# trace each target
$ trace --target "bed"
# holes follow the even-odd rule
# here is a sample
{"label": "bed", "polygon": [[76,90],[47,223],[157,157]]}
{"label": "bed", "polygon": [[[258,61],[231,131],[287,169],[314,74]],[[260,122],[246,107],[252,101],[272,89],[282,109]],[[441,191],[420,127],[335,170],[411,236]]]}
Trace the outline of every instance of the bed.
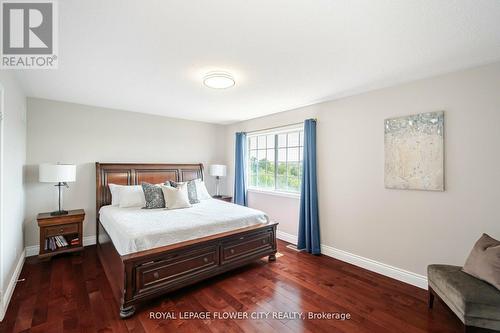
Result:
{"label": "bed", "polygon": [[277,223],[270,222],[262,212],[214,199],[207,199],[187,209],[171,210],[143,210],[136,208],[121,208],[110,206],[111,200],[108,184],[137,185],[146,182],[156,184],[171,180],[178,182],[203,178],[203,164],[126,164],[96,163],[96,226],[97,252],[114,295],[120,307],[120,318],[126,318],[133,315],[137,304],[147,300],[252,262],[266,256],[271,261],[276,260],[276,231]]}

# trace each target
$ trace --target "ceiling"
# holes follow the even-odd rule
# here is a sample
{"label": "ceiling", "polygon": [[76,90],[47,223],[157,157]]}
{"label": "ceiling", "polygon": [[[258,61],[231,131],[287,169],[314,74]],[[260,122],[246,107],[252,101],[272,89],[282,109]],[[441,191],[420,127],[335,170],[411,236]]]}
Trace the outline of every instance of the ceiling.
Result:
{"label": "ceiling", "polygon": [[[348,95],[442,73],[500,60],[500,0],[376,0],[251,0],[181,0],[175,1],[155,0],[143,1],[105,0],[59,0],[59,68],[55,70],[36,70],[16,71],[21,83],[29,96],[223,124],[257,117]],[[224,90],[215,90],[202,86],[202,76],[212,70],[226,70],[236,78],[236,87]]]}

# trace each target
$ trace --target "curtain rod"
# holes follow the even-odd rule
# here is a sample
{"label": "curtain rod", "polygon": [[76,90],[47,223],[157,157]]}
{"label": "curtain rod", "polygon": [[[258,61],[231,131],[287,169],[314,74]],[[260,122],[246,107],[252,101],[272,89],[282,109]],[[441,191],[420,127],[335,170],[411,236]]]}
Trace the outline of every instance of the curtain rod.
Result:
{"label": "curtain rod", "polygon": [[[276,129],[290,127],[288,126],[302,125],[305,123],[303,122],[299,122],[295,123],[283,125],[272,127],[261,129],[245,132],[248,134],[265,131]],[[312,119],[315,121],[317,121],[317,119],[315,118],[309,118],[307,119]]]}

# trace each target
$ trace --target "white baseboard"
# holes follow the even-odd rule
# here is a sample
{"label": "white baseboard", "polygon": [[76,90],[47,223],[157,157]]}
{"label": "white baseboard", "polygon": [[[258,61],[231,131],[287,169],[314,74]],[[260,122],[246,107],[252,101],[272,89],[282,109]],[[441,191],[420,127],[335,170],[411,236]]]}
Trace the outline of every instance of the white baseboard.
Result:
{"label": "white baseboard", "polygon": [[[321,244],[321,250],[322,254],[363,268],[380,274],[415,286],[423,289],[427,289],[427,277],[389,265],[367,258],[325,245]],[[297,244],[297,236],[283,232],[278,230],[276,236],[277,238],[293,244]]]}
{"label": "white baseboard", "polygon": [[39,245],[35,245],[33,246],[29,246],[25,247],[26,257],[28,257],[38,255],[39,251]]}
{"label": "white baseboard", "polygon": [[0,300],[0,321],[2,321],[4,317],[12,296],[20,274],[25,260],[26,250],[23,250],[17,264],[11,279],[8,284],[6,289]]}
{"label": "white baseboard", "polygon": [[84,246],[95,245],[96,243],[96,236],[94,235],[92,236],[87,236],[83,238],[83,244]]}
{"label": "white baseboard", "polygon": [[287,242],[291,243],[295,245],[297,244],[297,236],[287,233],[277,230],[276,235],[277,238]]}
{"label": "white baseboard", "polygon": [[[27,246],[25,249],[26,253],[26,257],[34,256],[39,254],[39,245],[36,245],[32,246]],[[92,245],[96,244],[96,237],[95,235],[93,236],[87,236],[83,238],[83,245],[86,246]]]}
{"label": "white baseboard", "polygon": [[367,258],[341,250],[325,245],[321,245],[321,252],[326,255],[366,269],[389,277],[415,286],[423,289],[427,289],[427,277],[408,271],[386,264]]}

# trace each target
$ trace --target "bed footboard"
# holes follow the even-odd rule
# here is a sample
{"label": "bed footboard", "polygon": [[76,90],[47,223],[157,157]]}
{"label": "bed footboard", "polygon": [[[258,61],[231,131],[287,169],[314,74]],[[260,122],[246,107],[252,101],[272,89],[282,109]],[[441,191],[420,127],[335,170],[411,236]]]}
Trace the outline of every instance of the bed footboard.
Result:
{"label": "bed footboard", "polygon": [[[277,250],[276,237],[276,223],[244,228],[198,239],[179,243],[123,256],[119,256],[112,243],[108,242],[98,245],[98,253],[114,294],[120,306],[120,317],[127,318],[134,314],[136,304],[197,282],[252,262],[266,256],[272,261],[276,260],[275,254]],[[100,234],[105,232],[102,227]]]}

